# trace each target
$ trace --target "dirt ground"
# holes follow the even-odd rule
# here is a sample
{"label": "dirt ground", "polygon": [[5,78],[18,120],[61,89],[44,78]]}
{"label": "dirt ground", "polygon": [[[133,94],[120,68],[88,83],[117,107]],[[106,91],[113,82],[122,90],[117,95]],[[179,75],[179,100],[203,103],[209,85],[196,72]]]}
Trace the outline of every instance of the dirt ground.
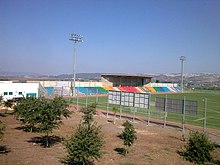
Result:
{"label": "dirt ground", "polygon": [[[182,141],[181,130],[177,128],[168,127],[164,128],[160,126],[152,124],[148,126],[142,122],[133,122],[134,126],[137,132],[137,140],[132,147],[131,147],[127,157],[125,157],[117,153],[114,149],[123,147],[123,141],[117,137],[123,130],[122,124],[126,119],[117,119],[115,125],[111,122],[113,119],[111,116],[107,119],[101,112],[97,115],[95,115],[95,121],[102,126],[102,131],[105,139],[104,156],[93,164],[98,165],[161,165],[187,165],[192,164],[183,159],[177,152],[182,150],[186,143]],[[53,145],[49,148],[45,148],[41,146],[38,140],[44,134],[25,132],[21,128],[20,122],[14,118],[14,116],[8,114],[4,116],[0,116],[1,121],[6,125],[6,129],[3,141],[3,143],[7,148],[9,152],[0,155],[0,165],[61,165],[60,158],[64,157],[66,153],[63,145],[61,141],[69,135],[70,135],[80,122],[82,113],[76,112],[72,116],[72,118],[63,119],[63,125],[58,129],[54,130],[53,136],[55,140]],[[215,155],[220,155],[220,151],[216,151]],[[220,160],[218,156],[216,159]],[[0,113],[3,114],[4,110]]]}

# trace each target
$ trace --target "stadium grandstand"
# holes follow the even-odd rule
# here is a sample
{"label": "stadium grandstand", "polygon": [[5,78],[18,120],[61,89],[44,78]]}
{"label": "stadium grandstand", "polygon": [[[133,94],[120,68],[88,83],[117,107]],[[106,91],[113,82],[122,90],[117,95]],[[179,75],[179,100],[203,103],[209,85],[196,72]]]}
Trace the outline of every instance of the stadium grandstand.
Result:
{"label": "stadium grandstand", "polygon": [[[107,92],[111,90],[116,91],[120,91],[136,93],[177,93],[181,91],[181,89],[176,85],[178,84],[166,83],[152,83],[152,76],[145,75],[123,74],[102,74],[101,77],[101,81],[99,82],[81,82],[77,81],[76,84],[76,93],[79,95],[105,95],[109,93]],[[70,96],[71,94],[71,82],[69,81],[40,81],[39,83],[45,88],[47,92],[47,96],[59,95],[62,96]]]}
{"label": "stadium grandstand", "polygon": [[[76,91],[77,95],[81,96],[86,95],[104,95],[108,94],[108,91],[119,91],[137,93],[177,93],[181,91],[177,84],[169,83],[152,83],[152,76],[145,75],[129,74],[102,74],[99,82],[90,81],[84,82],[80,81],[76,81]],[[29,83],[34,83],[39,84],[40,89],[43,93],[44,96],[56,96],[54,95],[63,96],[71,96],[72,92],[71,87],[71,81],[63,80],[65,81],[59,80],[29,80],[23,81],[22,79],[22,83],[18,81],[13,81],[7,82],[9,89],[16,85],[20,83],[24,91],[30,87]],[[3,87],[3,82],[5,83],[7,81],[3,81],[1,84],[2,91],[0,95],[4,95],[7,91]],[[13,92],[14,93],[17,91]],[[18,96],[13,96],[16,97]]]}

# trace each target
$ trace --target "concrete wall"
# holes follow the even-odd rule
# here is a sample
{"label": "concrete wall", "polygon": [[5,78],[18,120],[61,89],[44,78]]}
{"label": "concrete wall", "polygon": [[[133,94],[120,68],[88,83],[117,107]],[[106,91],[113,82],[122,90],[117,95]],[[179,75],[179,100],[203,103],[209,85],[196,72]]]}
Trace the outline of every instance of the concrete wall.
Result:
{"label": "concrete wall", "polygon": [[[44,87],[71,87],[71,81],[27,81],[30,83],[38,82],[39,83]],[[76,82],[75,86],[78,87],[101,87],[103,86],[102,82],[86,82],[76,81]]]}
{"label": "concrete wall", "polygon": [[150,83],[145,86],[158,87],[176,87],[179,85],[176,83]]}

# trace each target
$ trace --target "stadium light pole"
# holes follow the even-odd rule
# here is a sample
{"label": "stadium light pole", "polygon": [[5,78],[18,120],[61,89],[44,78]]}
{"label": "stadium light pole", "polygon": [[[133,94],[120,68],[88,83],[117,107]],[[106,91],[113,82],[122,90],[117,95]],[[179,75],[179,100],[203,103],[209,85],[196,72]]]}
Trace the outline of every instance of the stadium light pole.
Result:
{"label": "stadium light pole", "polygon": [[82,36],[78,34],[70,34],[70,36],[69,40],[73,41],[74,43],[74,58],[73,73],[73,82],[71,81],[72,96],[76,96],[75,84],[76,80],[76,43],[81,42],[83,42],[83,36]]}
{"label": "stadium light pole", "polygon": [[186,57],[185,56],[181,56],[180,58],[181,62],[181,91],[183,94],[183,81],[184,67],[184,61],[186,61]]}

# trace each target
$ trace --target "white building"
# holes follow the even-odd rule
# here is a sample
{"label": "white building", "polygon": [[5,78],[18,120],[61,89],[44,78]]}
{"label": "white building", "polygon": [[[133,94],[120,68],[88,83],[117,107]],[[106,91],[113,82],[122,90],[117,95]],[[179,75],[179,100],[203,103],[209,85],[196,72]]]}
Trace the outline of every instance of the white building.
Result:
{"label": "white building", "polygon": [[4,82],[0,82],[0,96],[3,96],[3,99],[4,101],[14,99],[14,98],[29,97],[29,96],[38,97],[44,95],[44,88],[38,83],[20,83]]}

